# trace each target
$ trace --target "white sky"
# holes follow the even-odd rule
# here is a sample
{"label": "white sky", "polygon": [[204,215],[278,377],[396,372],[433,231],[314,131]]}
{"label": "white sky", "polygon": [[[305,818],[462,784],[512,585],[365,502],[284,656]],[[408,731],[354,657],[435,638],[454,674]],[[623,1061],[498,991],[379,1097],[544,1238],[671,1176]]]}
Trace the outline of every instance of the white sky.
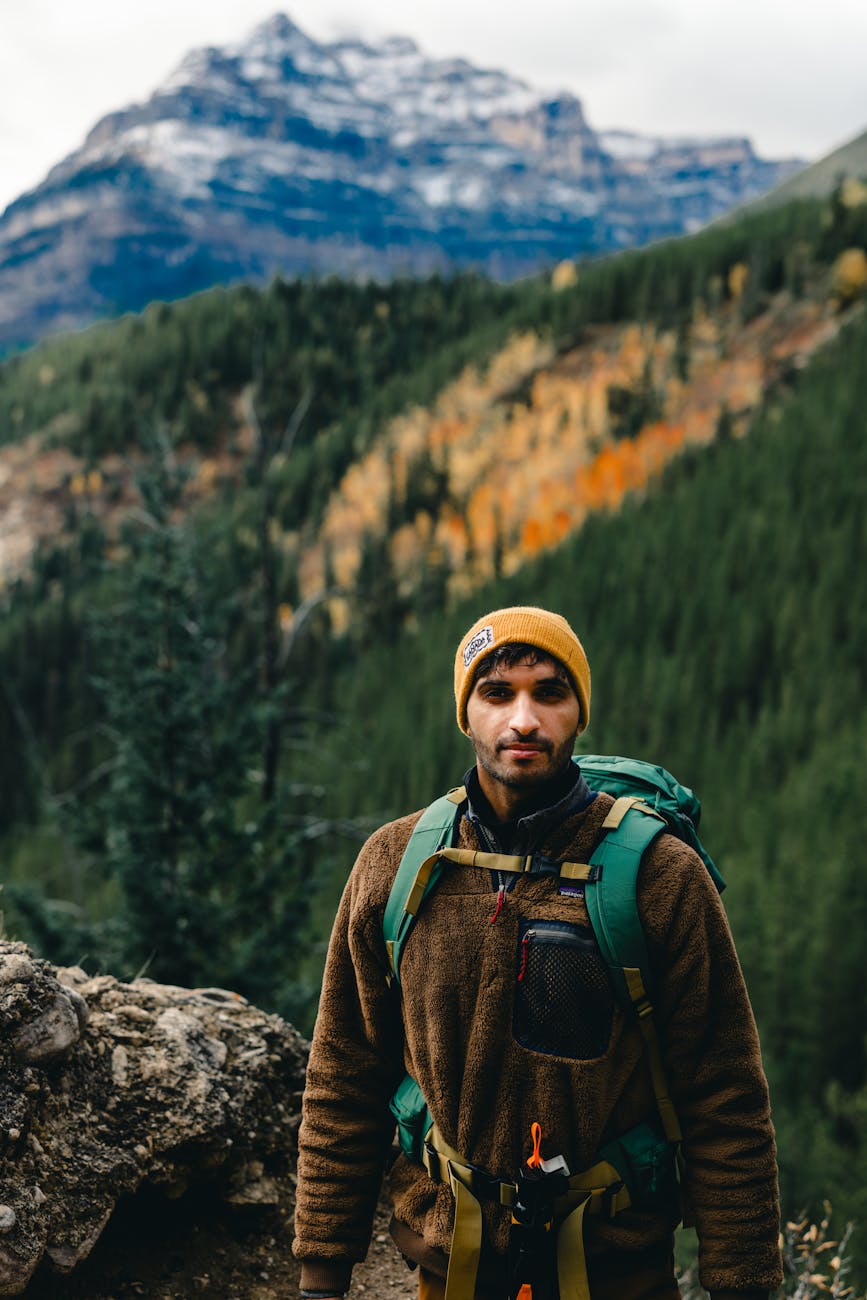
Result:
{"label": "white sky", "polygon": [[191,47],[236,41],[281,7],[312,37],[412,35],[426,52],[440,56],[461,55],[482,66],[501,67],[543,89],[570,89],[579,96],[594,127],[621,126],[652,133],[749,135],[762,155],[816,158],[867,128],[867,4],[860,0],[546,0],[511,6],[507,0],[363,0],[295,0],[282,6],[278,0],[0,0],[0,208],[42,179],[51,166],[79,145],[87,131],[103,114],[147,97]]}

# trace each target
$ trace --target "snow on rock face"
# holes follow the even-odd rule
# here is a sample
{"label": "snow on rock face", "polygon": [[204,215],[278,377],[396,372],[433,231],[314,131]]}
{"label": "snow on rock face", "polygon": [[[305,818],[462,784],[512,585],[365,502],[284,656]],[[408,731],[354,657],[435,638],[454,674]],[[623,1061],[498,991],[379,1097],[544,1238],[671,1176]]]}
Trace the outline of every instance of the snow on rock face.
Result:
{"label": "snow on rock face", "polygon": [[[503,71],[475,68],[463,59],[429,59],[410,38],[393,37],[378,45],[342,40],[329,45],[314,41],[284,15],[275,15],[238,45],[192,50],[147,102],[108,116],[91,131],[84,147],[62,166],[85,169],[91,174],[130,159],[145,168],[176,200],[208,202],[215,182],[249,196],[272,175],[360,183],[378,193],[404,192],[437,209],[452,203],[471,211],[491,201],[490,187],[474,181],[472,172],[521,167],[521,147],[505,148],[490,124],[541,110],[541,94]],[[393,169],[393,155],[406,153],[420,170],[411,176]],[[472,160],[464,159],[467,139],[472,142]],[[433,172],[428,168],[431,153],[436,157]],[[43,221],[50,222],[51,214],[43,207]]]}
{"label": "snow on rock face", "polygon": [[412,42],[394,41],[377,48],[355,43],[346,43],[335,48],[336,58],[355,87],[360,98],[386,106],[399,97],[402,119],[433,117],[449,122],[465,120],[484,120],[496,114],[521,114],[538,104],[542,97],[539,92],[500,71],[478,69],[462,60],[433,60],[426,58]]}
{"label": "snow on rock face", "polygon": [[612,130],[600,132],[599,139],[601,148],[612,157],[623,160],[648,162],[658,151],[661,143],[658,138],[638,135],[627,131]]}
{"label": "snow on rock face", "polygon": [[96,124],[79,150],[57,164],[43,183],[0,214],[0,349],[31,341],[53,327],[83,325],[105,312],[142,308],[146,291],[170,299],[227,279],[267,279],[274,270],[388,274],[472,265],[504,279],[528,273],[541,264],[682,233],[768,188],[795,168],[756,159],[747,140],[655,139],[627,131],[594,132],[573,94],[550,97],[502,70],[477,67],[462,58],[431,58],[409,38],[397,36],[380,42],[313,40],[284,14],[276,14],[237,44],[192,50],[147,101],[110,114]]}
{"label": "snow on rock face", "polygon": [[[297,83],[301,82],[306,98],[305,109],[314,119],[322,117],[322,101],[344,105],[342,126],[350,126],[355,120],[359,103],[376,108],[389,119],[399,117],[404,128],[408,120],[418,125],[486,120],[495,115],[521,115],[537,105],[543,96],[537,90],[499,70],[479,69],[461,59],[429,59],[409,38],[393,37],[376,46],[359,41],[340,41],[326,46],[312,40],[281,14],[258,27],[246,42],[220,50],[210,49],[192,51],[156,91],[157,97],[193,90],[207,82],[212,92],[218,83],[224,89],[233,79],[255,86],[259,94],[283,98],[287,103],[298,103]],[[315,99],[309,95],[312,85],[316,90]]]}

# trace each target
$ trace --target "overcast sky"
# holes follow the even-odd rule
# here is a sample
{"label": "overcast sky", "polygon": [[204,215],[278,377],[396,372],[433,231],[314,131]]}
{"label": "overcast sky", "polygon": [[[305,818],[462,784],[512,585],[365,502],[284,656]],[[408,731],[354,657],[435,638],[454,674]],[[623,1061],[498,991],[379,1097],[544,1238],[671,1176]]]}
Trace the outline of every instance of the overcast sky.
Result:
{"label": "overcast sky", "polygon": [[313,37],[410,35],[431,55],[461,55],[483,66],[501,67],[543,89],[570,89],[581,98],[591,126],[621,126],[655,133],[749,135],[762,155],[816,158],[867,128],[867,3],[860,0],[550,0],[511,6],[504,0],[379,0],[296,0],[290,5],[261,0],[0,0],[0,208],[42,179],[51,166],[80,144],[88,129],[105,113],[148,96],[190,47],[239,41],[260,21],[282,8]]}

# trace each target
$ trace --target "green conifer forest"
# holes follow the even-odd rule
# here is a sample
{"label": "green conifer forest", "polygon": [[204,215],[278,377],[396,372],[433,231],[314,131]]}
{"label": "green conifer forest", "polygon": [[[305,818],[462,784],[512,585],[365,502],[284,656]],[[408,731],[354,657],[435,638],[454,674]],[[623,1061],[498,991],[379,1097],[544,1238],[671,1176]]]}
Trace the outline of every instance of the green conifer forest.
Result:
{"label": "green conifer forest", "polygon": [[[702,837],[729,882],[725,900],[756,1011],[773,1095],[786,1214],[832,1202],[841,1223],[854,1218],[860,1283],[867,1279],[867,985],[862,975],[867,906],[861,778],[867,756],[867,418],[864,401],[867,320],[854,292],[838,306],[847,321],[823,348],[781,374],[737,437],[724,417],[710,445],[683,451],[647,491],[590,515],[579,531],[466,596],[446,600],[443,575],[431,566],[408,592],[392,579],[387,538],[367,536],[345,628],[332,622],[327,599],[304,598],[295,554],[274,539],[317,528],[332,488],[394,414],[432,399],[470,361],[481,368],[512,333],[536,330],[560,353],[598,322],[653,321],[679,332],[695,311],[736,310],[747,324],[775,302],[828,290],[838,254],[867,246],[867,210],[805,201],[579,270],[576,285],[556,292],[543,278],[504,288],[475,277],[362,286],[332,280],[210,293],[43,345],[0,366],[0,443],[12,445],[36,433],[107,475],[110,454],[134,459],[138,502],[113,531],[82,502],[69,507],[63,544],[42,541],[30,567],[0,593],[0,824],[6,929],[54,960],[169,980],[230,985],[310,1028],[330,917],[363,834],[461,781],[471,750],[454,725],[450,668],[457,639],[483,609],[526,602],[562,610],[582,637],[593,669],[593,716],[585,747],[659,761],[697,791],[703,803]],[[410,522],[443,488],[432,460],[392,506],[390,528]],[[196,458],[227,446],[231,465],[207,494],[188,496]],[[255,412],[256,446],[238,446],[239,409]],[[631,405],[618,436],[629,440],[646,416]],[[743,264],[746,286],[733,305],[730,268]]]}

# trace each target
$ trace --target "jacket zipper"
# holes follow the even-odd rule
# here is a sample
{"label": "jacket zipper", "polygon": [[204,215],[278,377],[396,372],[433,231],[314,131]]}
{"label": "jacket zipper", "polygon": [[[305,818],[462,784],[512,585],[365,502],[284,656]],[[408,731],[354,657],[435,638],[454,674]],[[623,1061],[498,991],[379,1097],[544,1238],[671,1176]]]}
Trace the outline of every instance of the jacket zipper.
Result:
{"label": "jacket zipper", "polygon": [[531,926],[525,932],[521,943],[537,940],[547,943],[562,944],[566,946],[583,947],[581,939],[568,924],[560,928],[553,925],[540,929]]}
{"label": "jacket zipper", "polygon": [[[492,888],[496,890],[500,896],[502,903],[498,900],[498,905],[492,921],[498,917],[505,899],[505,895],[513,886],[517,877],[509,873],[496,870],[491,870]],[[475,818],[471,819],[484,850],[491,853],[502,853],[500,846],[494,842],[484,826]]]}

